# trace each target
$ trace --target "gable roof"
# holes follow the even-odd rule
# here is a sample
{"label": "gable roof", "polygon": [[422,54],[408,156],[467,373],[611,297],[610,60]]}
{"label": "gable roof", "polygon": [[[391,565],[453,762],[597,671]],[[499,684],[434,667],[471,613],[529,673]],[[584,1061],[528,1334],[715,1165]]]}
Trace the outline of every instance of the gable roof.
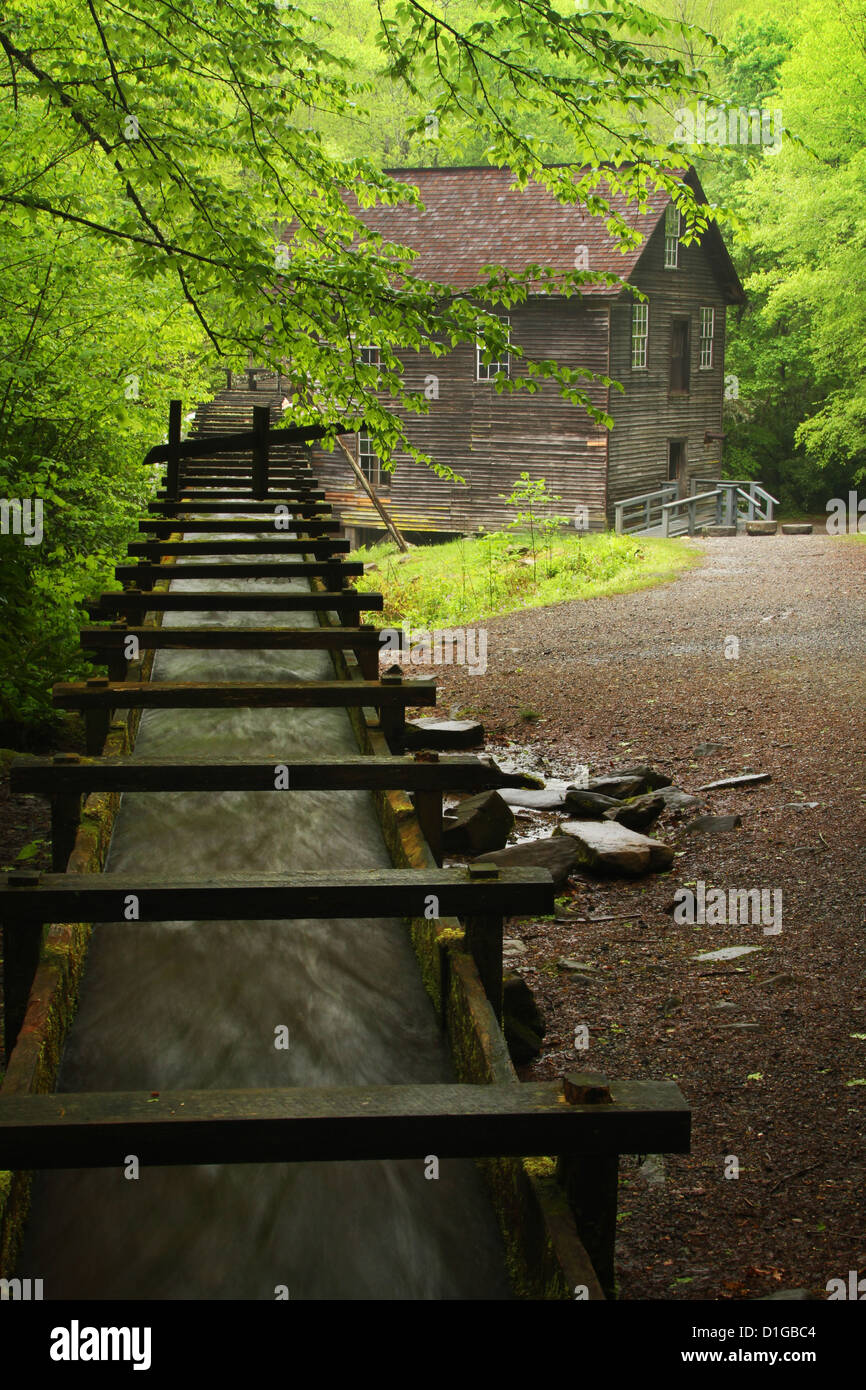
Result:
{"label": "gable roof", "polygon": [[[645,238],[639,246],[622,252],[606,228],[604,217],[590,215],[581,205],[563,205],[541,184],[531,182],[523,192],[511,188],[511,170],[486,167],[433,167],[387,170],[389,176],[418,187],[424,210],[408,204],[360,208],[351,200],[352,212],[371,229],[389,240],[409,246],[418,252],[412,272],[461,290],[479,282],[483,265],[498,264],[513,272],[523,271],[528,264],[540,264],[562,272],[574,270],[576,247],[586,246],[589,266],[601,274],[612,273],[626,282],[633,273],[671,198],[662,190],[649,194],[647,211],[642,213],[620,193],[606,194],[613,209]],[[704,235],[703,246],[713,261],[727,298],[743,303],[745,295],[716,224],[711,223]],[[623,292],[617,286],[603,283],[582,286],[582,295],[608,298]],[[706,198],[693,170],[683,176],[703,202]]]}

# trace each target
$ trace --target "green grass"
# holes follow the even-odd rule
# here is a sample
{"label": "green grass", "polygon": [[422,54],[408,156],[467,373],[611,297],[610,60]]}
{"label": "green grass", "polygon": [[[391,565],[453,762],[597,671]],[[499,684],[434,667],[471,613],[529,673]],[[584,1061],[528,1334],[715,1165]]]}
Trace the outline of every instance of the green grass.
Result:
{"label": "green grass", "polygon": [[528,534],[497,533],[440,544],[414,547],[405,558],[391,542],[355,552],[354,557],[376,565],[358,581],[358,589],[384,593],[384,613],[377,621],[389,626],[406,620],[416,628],[449,627],[556,602],[628,592],[667,582],[680,570],[699,562],[699,553],[681,541],[616,535],[611,532],[586,536],[559,531],[548,546],[537,541],[534,562]]}

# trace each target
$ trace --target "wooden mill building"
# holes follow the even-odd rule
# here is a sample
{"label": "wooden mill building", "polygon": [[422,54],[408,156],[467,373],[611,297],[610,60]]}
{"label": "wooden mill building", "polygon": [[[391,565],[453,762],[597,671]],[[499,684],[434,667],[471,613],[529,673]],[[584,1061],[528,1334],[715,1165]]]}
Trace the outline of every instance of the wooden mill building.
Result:
{"label": "wooden mill building", "polygon": [[[692,479],[720,475],[727,306],[744,302],[744,292],[717,226],[710,223],[700,244],[682,245],[679,215],[667,194],[657,193],[643,214],[614,194],[612,205],[644,238],[638,247],[623,254],[601,219],[576,206],[563,206],[539,184],[515,192],[509,171],[482,166],[391,171],[418,188],[424,206],[376,206],[358,214],[371,229],[417,250],[415,273],[462,291],[479,282],[484,265],[500,264],[515,272],[535,263],[564,272],[578,267],[619,276],[618,284],[587,284],[579,297],[537,293],[508,311],[510,340],[529,358],[553,358],[565,366],[588,369],[622,383],[624,393],[595,383],[589,387],[592,401],[614,420],[613,430],[600,427],[584,410],[563,400],[556,382],[544,382],[536,393],[498,393],[491,380],[499,367],[513,375],[521,366],[510,354],[501,364],[486,364],[477,348],[463,344],[444,357],[401,351],[407,387],[421,391],[434,376],[438,393],[427,416],[404,415],[412,443],[466,479],[466,486],[445,482],[407,456],[397,455],[394,472],[385,472],[365,432],[343,439],[404,530],[414,533],[454,534],[501,527],[512,515],[503,502],[521,472],[545,478],[549,490],[563,498],[555,510],[572,517],[579,508],[593,530],[612,524],[615,503],[675,480],[684,496]],[[360,540],[382,526],[342,455],[314,450],[314,467],[346,527]],[[701,201],[706,201],[695,172],[683,176]],[[627,287],[634,285],[648,296],[638,301]],[[365,347],[374,362],[379,344]]]}

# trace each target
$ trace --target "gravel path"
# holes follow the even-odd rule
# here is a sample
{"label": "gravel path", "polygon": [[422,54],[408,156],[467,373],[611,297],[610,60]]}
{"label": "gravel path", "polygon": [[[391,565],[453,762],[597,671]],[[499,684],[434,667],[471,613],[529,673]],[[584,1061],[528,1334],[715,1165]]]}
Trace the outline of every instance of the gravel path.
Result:
{"label": "gravel path", "polygon": [[[579,761],[597,772],[645,760],[664,768],[688,792],[725,775],[766,770],[773,779],[756,789],[710,793],[707,810],[742,815],[742,828],[725,834],[687,834],[685,820],[668,814],[656,832],[677,847],[672,873],[629,883],[578,877],[562,915],[625,915],[605,925],[517,922],[508,929],[526,946],[517,966],[535,992],[548,1021],[543,1055],[524,1076],[555,1077],[577,1063],[620,1077],[675,1078],[693,1108],[693,1154],[639,1167],[634,1157],[622,1158],[618,1270],[621,1298],[753,1298],[795,1287],[825,1299],[827,1280],[866,1270],[866,1149],[863,1138],[866,1091],[866,953],[863,807],[866,803],[866,545],[822,535],[695,542],[702,562],[669,584],[642,592],[521,612],[489,623],[487,676],[439,667],[440,711],[469,711],[483,718],[493,752],[522,756],[552,774],[569,774]],[[781,889],[784,903],[782,935],[765,936],[760,925],[678,926],[669,911],[676,887],[699,880],[712,886]],[[746,943],[762,949],[730,961],[696,963],[694,953]],[[583,978],[575,982],[555,964],[564,955],[587,962]],[[584,1022],[590,1030],[590,1051],[574,1054],[574,1028]],[[520,838],[539,828],[538,817],[518,820]],[[723,746],[698,754],[700,744]]]}

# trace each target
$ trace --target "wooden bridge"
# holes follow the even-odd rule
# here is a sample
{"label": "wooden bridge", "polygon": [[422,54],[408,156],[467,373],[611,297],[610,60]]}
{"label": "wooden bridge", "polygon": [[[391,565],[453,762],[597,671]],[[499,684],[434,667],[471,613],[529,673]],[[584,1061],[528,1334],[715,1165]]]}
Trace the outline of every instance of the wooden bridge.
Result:
{"label": "wooden bridge", "polygon": [[689,494],[679,498],[677,483],[671,482],[651,492],[619,501],[615,506],[615,533],[667,537],[695,534],[707,527],[723,527],[743,529],[748,522],[772,521],[779,501],[754,480],[695,479],[691,479]]}
{"label": "wooden bridge", "polygon": [[[172,402],[168,444],[148,456],[166,465],[165,482],[117,574],[124,587],[92,602],[81,645],[107,676],[54,687],[55,706],[84,714],[88,755],[20,760],[11,769],[12,790],[51,801],[53,872],[10,872],[0,882],[7,1077],[0,1094],[0,1168],[16,1170],[119,1166],[131,1151],[146,1165],[283,1162],[437,1156],[507,1159],[557,1155],[561,1190],[590,1263],[590,1296],[612,1296],[619,1154],[689,1150],[689,1108],[672,1082],[615,1082],[575,1072],[551,1082],[519,1083],[513,1070],[495,1084],[287,1088],[262,1091],[191,1091],[153,1095],[133,1093],[36,1094],[15,1080],[15,1057],[48,924],[98,921],[132,933],[141,921],[269,919],[346,918],[363,934],[366,917],[403,917],[421,931],[439,963],[443,1022],[455,971],[468,989],[484,990],[473,1046],[501,1051],[503,918],[553,912],[555,889],[547,871],[478,866],[441,868],[443,794],[527,783],[478,757],[403,753],[406,708],[436,704],[435,682],[379,673],[379,633],[360,616],[382,608],[381,595],[359,594],[350,586],[361,567],[351,560],[308,467],[289,452],[321,431],[272,429],[267,406],[254,409],[252,427],[180,441],[181,403]],[[296,872],[179,879],[71,872],[66,868],[78,834],[83,799],[100,792],[267,791],[284,795],[315,789],[411,794],[396,820],[416,826],[418,850],[393,869]],[[104,752],[112,718],[118,710],[261,708],[276,706],[338,708],[354,713],[362,752],[349,758],[280,760],[132,758]],[[169,648],[264,650],[319,649],[331,655],[337,678],[329,681],[167,683],[148,679],[147,655]],[[195,611],[314,613],[318,627],[161,627],[162,614]],[[306,581],[306,590],[271,594],[244,589],[244,581],[273,576]],[[236,579],[237,589],[201,593],[172,589],[171,578]],[[143,660],[137,679],[126,679],[132,660]]]}

